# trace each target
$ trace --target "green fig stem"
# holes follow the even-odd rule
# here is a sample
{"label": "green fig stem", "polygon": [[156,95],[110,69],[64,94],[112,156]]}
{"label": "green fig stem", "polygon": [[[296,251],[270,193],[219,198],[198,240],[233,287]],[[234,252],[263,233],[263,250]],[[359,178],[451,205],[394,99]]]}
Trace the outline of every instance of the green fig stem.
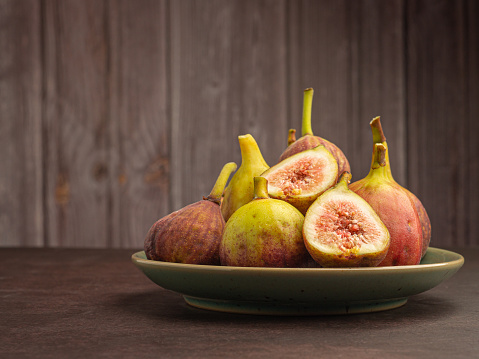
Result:
{"label": "green fig stem", "polygon": [[296,141],[296,135],[295,137],[296,130],[294,129],[290,129],[288,135],[288,146],[289,146]]}
{"label": "green fig stem", "polygon": [[242,161],[242,165],[253,166],[260,166],[264,165],[270,167],[266,163],[256,142],[252,135],[248,134],[244,135],[238,136],[240,146]]}
{"label": "green fig stem", "polygon": [[312,88],[308,88],[304,90],[303,103],[303,107],[302,130],[302,136],[309,135],[313,135],[311,124],[312,103],[314,91]]}
{"label": "green fig stem", "polygon": [[344,171],[341,175],[338,181],[338,183],[337,185],[347,189],[352,177],[352,175],[350,172],[346,171]]}
{"label": "green fig stem", "polygon": [[230,162],[225,164],[222,169],[218,177],[212,190],[208,196],[203,198],[204,200],[208,200],[219,205],[220,204],[222,195],[227,182],[231,174],[236,170],[237,166],[235,162]]}
{"label": "green fig stem", "polygon": [[[382,148],[376,149],[376,147],[373,148],[373,157],[372,161],[371,170],[381,167],[384,167],[385,173],[393,182],[394,180],[390,167],[389,154],[387,142],[381,124],[379,115],[370,122],[373,138],[374,147],[376,143],[377,144],[381,144],[385,147],[385,151]],[[384,152],[384,154],[380,154],[375,152]],[[381,161],[379,155],[383,157]],[[380,164],[384,162],[386,164]]]}
{"label": "green fig stem", "polygon": [[388,150],[386,142],[382,143],[375,143],[374,145],[372,157],[371,167],[367,178],[372,179],[374,178],[377,179],[380,177],[384,180],[390,180],[394,181],[392,176],[389,162],[388,157]]}
{"label": "green fig stem", "polygon": [[268,194],[268,182],[266,178],[260,176],[256,176],[255,178],[254,176],[254,199],[266,199],[270,198]]}
{"label": "green fig stem", "polygon": [[372,130],[373,138],[373,142],[376,143],[381,143],[386,142],[386,138],[383,132],[380,120],[380,116],[376,116],[370,123],[370,125]]}

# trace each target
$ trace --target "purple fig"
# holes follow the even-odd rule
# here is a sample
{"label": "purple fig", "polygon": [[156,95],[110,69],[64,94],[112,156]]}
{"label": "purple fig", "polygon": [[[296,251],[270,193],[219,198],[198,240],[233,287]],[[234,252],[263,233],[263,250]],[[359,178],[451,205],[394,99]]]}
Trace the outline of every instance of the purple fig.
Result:
{"label": "purple fig", "polygon": [[236,170],[236,163],[230,162],[224,166],[210,194],[202,200],[189,205],[158,220],[149,230],[144,243],[144,248],[147,258],[152,260],[193,264],[199,264],[220,265],[219,247],[225,224],[220,208],[221,198],[229,176]]}

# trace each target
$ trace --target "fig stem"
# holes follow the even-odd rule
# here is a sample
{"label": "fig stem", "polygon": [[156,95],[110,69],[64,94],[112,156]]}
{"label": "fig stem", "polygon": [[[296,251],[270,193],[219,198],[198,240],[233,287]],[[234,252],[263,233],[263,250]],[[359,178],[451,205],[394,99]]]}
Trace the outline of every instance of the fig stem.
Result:
{"label": "fig stem", "polygon": [[379,152],[384,152],[384,154],[376,154],[377,151],[375,145],[374,145],[373,150],[373,155],[371,167],[371,170],[376,169],[383,167],[387,176],[394,181],[391,170],[390,165],[388,148],[387,141],[382,128],[380,120],[380,116],[376,116],[370,123],[373,137],[373,143],[376,144],[382,144],[386,149],[379,149],[378,148]]}
{"label": "fig stem", "polygon": [[338,181],[338,184],[342,186],[346,186],[347,189],[351,180],[352,176],[352,175],[350,172],[346,171],[344,171],[341,175]]}
{"label": "fig stem", "polygon": [[254,199],[267,199],[269,198],[267,185],[268,187],[268,182],[266,178],[260,176],[256,176],[255,178],[254,176]]}
{"label": "fig stem", "polygon": [[294,129],[290,129],[288,135],[288,146],[289,146],[296,141],[296,135],[295,137],[296,130]]}
{"label": "fig stem", "polygon": [[370,123],[371,129],[372,129],[373,141],[375,143],[381,143],[386,142],[386,138],[383,132],[380,120],[380,116],[376,116]]}
{"label": "fig stem", "polygon": [[372,168],[375,169],[382,167],[385,167],[387,164],[386,156],[387,154],[387,148],[384,144],[380,143],[375,143],[374,145],[373,158]]}
{"label": "fig stem", "polygon": [[378,180],[378,178],[382,178],[383,180],[387,180],[394,181],[391,173],[389,161],[388,156],[388,150],[387,143],[386,142],[382,143],[375,143],[373,149],[372,159],[371,166],[369,173],[366,178],[368,178],[371,180]]}
{"label": "fig stem", "polygon": [[308,88],[304,90],[303,102],[303,106],[302,129],[302,136],[309,135],[313,135],[311,124],[312,103],[314,91],[312,88]]}
{"label": "fig stem", "polygon": [[212,190],[208,196],[203,198],[204,200],[208,200],[215,203],[219,205],[220,204],[222,195],[227,182],[231,174],[236,170],[237,166],[235,162],[230,162],[225,164],[222,169],[218,177]]}
{"label": "fig stem", "polygon": [[239,136],[238,137],[241,153],[242,161],[242,165],[249,166],[255,166],[259,165],[260,166],[262,165],[270,167],[266,163],[258,146],[255,140],[252,135],[248,134]]}

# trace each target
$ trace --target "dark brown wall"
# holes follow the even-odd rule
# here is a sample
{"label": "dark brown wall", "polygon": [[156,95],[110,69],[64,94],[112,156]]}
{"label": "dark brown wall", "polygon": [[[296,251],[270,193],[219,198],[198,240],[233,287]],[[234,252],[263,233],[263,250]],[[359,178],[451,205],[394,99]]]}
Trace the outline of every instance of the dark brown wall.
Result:
{"label": "dark brown wall", "polygon": [[478,1],[394,0],[265,1],[223,0],[143,0],[139,1],[89,0],[0,0],[0,246],[141,247],[147,230],[156,219],[208,194],[222,166],[229,161],[241,162],[237,135],[251,133],[256,139],[268,164],[273,165],[286,145],[288,128],[300,129],[303,88],[314,87],[313,130],[341,147],[351,163],[354,181],[366,175],[370,164],[372,141],[368,122],[379,114],[388,140],[394,177],[421,198],[431,218],[433,233],[432,246],[479,245],[479,165],[478,156],[479,114]]}

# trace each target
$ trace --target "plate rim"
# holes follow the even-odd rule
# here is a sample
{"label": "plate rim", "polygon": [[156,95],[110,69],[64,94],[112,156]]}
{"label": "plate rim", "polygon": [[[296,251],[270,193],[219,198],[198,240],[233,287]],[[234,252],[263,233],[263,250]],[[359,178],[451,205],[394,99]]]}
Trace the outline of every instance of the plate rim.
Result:
{"label": "plate rim", "polygon": [[278,273],[289,273],[328,272],[337,273],[344,272],[382,272],[386,270],[391,271],[411,271],[415,270],[439,268],[451,266],[452,267],[459,266],[459,269],[464,263],[464,257],[460,254],[449,250],[433,247],[429,247],[427,252],[431,251],[441,253],[446,253],[458,257],[450,261],[412,265],[372,267],[352,267],[330,268],[296,268],[274,267],[244,267],[234,266],[212,265],[190,264],[171,262],[159,261],[141,258],[138,256],[145,251],[143,250],[132,253],[131,258],[134,263],[141,263],[145,265],[162,268],[207,271],[226,272],[240,272],[245,273],[249,272]]}

